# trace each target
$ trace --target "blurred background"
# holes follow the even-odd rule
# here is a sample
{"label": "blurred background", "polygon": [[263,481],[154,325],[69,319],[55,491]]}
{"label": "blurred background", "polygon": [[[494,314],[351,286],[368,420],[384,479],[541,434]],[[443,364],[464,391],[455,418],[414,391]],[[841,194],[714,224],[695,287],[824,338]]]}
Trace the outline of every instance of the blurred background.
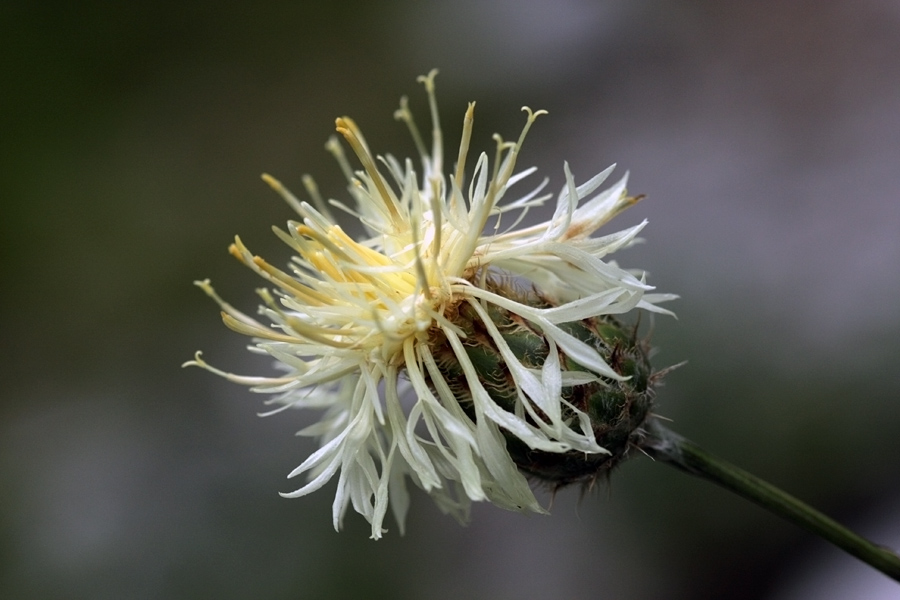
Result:
{"label": "blurred background", "polygon": [[406,536],[372,542],[364,519],[351,513],[340,535],[330,528],[333,485],[310,497],[285,501],[276,492],[295,489],[284,477],[311,449],[293,434],[315,416],[292,411],[261,420],[262,398],[197,369],[178,368],[200,348],[212,363],[235,372],[264,373],[269,362],[247,355],[244,340],[221,325],[216,307],[190,282],[208,277],[231,303],[252,312],[259,280],[225,253],[235,233],[277,265],[289,256],[269,228],[292,217],[289,208],[258,179],[266,170],[300,193],[302,173],[313,173],[326,197],[345,198],[340,172],[323,148],[337,115],[353,115],[376,151],[412,156],[414,147],[392,113],[405,93],[423,125],[427,106],[415,77],[434,67],[449,156],[454,156],[466,101],[477,100],[475,145],[491,151],[490,134],[518,135],[523,104],[550,111],[531,132],[520,165],[536,165],[558,190],[566,159],[580,182],[614,162],[631,173],[630,191],[648,198],[617,220],[616,229],[649,218],[645,244],[617,255],[621,265],[646,268],[660,291],[680,293],[676,319],[655,319],[656,366],[689,360],[658,393],[659,410],[677,431],[792,492],[876,540],[900,546],[900,88],[900,3],[885,0],[748,3],[556,0],[219,3],[5,2],[0,5],[0,395],[0,597],[21,599],[230,598],[704,599],[896,597],[898,588],[885,577],[743,500],[643,458],[628,463],[594,493],[560,492],[549,517],[525,516],[478,505],[467,528],[442,515],[422,493],[414,497]]}

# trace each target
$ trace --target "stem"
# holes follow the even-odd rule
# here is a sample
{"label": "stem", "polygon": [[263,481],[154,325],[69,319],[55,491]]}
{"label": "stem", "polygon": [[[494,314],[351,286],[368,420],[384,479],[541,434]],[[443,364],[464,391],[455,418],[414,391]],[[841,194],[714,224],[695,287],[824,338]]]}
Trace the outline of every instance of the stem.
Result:
{"label": "stem", "polygon": [[665,428],[657,422],[653,422],[648,436],[640,446],[652,457],[689,473],[711,481],[825,539],[900,583],[900,556],[888,548],[875,544],[856,534],[820,512],[778,488],[731,464],[709,453],[692,442]]}

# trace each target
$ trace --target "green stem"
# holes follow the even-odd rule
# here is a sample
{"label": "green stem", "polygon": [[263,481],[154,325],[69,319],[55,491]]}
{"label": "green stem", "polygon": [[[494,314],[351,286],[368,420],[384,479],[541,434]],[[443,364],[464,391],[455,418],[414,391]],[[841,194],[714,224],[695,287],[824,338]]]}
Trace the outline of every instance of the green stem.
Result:
{"label": "green stem", "polygon": [[731,464],[709,453],[700,447],[663,427],[657,422],[652,422],[650,434],[640,446],[652,457],[686,472],[711,481],[825,539],[895,580],[900,582],[900,556],[888,548],[875,544],[856,534],[825,515],[778,488]]}

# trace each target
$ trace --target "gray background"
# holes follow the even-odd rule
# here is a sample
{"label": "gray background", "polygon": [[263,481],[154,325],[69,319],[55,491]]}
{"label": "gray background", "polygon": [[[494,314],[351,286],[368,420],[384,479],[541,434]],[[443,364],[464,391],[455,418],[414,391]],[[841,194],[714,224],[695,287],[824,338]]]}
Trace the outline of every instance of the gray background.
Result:
{"label": "gray background", "polygon": [[[5,2],[0,6],[0,312],[0,596],[11,598],[509,598],[699,599],[877,597],[836,587],[859,580],[896,594],[886,578],[740,499],[645,459],[630,462],[594,493],[562,492],[549,517],[523,516],[480,505],[463,529],[420,494],[414,496],[407,535],[371,542],[363,518],[349,514],[343,534],[330,529],[332,486],[308,498],[284,501],[275,492],[293,489],[284,477],[310,450],[294,435],[312,416],[291,412],[260,420],[261,398],[198,370],[178,369],[199,348],[216,364],[240,372],[265,372],[268,362],[245,354],[243,339],[222,327],[215,307],[190,281],[207,277],[236,305],[252,311],[259,281],[224,252],[234,233],[278,265],[289,255],[268,228],[292,217],[287,206],[258,179],[265,170],[301,192],[301,173],[313,173],[327,196],[344,198],[340,173],[323,148],[337,115],[353,115],[376,151],[414,152],[402,126],[390,117],[404,93],[424,123],[425,103],[414,77],[434,67],[450,157],[467,100],[477,100],[475,145],[488,150],[490,133],[518,134],[523,103],[550,111],[533,129],[520,165],[538,165],[557,190],[566,158],[580,182],[613,162],[632,172],[630,190],[649,197],[617,221],[620,228],[648,217],[647,243],[619,255],[620,264],[645,268],[661,291],[676,292],[678,319],[656,318],[657,366],[690,360],[659,392],[659,409],[684,434],[789,490],[873,537],[900,545],[900,308],[900,5],[896,2],[590,2],[586,1],[221,3],[217,6],[168,2]],[[816,592],[802,586],[819,570],[832,575]]]}

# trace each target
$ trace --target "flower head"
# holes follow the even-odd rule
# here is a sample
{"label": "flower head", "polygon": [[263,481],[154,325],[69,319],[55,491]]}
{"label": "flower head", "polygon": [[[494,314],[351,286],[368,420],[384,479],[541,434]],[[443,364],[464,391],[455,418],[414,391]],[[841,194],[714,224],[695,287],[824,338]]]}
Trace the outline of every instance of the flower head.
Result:
{"label": "flower head", "polygon": [[[540,114],[525,107],[526,123],[515,143],[497,137],[493,160],[482,152],[466,177],[475,103],[466,109],[458,157],[451,173],[444,174],[442,140],[432,72],[421,80],[429,98],[434,143],[427,150],[404,99],[395,116],[407,123],[421,155],[421,171],[410,161],[373,154],[356,124],[345,116],[335,126],[363,167],[355,171],[335,138],[327,144],[347,177],[354,205],[322,201],[312,179],[303,178],[312,202],[300,201],[269,175],[262,176],[301,217],[275,232],[296,253],[286,271],[253,255],[237,237],[229,251],[274,288],[260,291],[263,322],[240,312],[219,298],[207,280],[197,284],[220,305],[225,325],[254,339],[253,351],[273,356],[287,372],[278,378],[231,375],[208,365],[199,355],[189,362],[273,396],[268,402],[277,408],[312,408],[325,410],[320,420],[299,433],[317,438],[321,446],[288,476],[307,474],[307,482],[284,497],[306,496],[338,476],[332,516],[337,529],[349,504],[371,523],[373,538],[380,538],[389,505],[402,531],[408,504],[407,479],[433,496],[442,509],[464,519],[471,501],[488,500],[507,509],[542,511],[521,471],[540,476],[543,466],[523,464],[522,456],[611,456],[593,422],[595,410],[575,396],[595,396],[637,376],[619,367],[599,339],[598,319],[640,308],[665,313],[656,304],[673,296],[650,293],[644,278],[605,260],[605,256],[634,242],[645,223],[598,238],[591,234],[636,200],[625,193],[626,178],[598,193],[612,166],[578,186],[567,166],[552,218],[543,223],[520,228],[524,215],[553,197],[542,193],[547,180],[525,195],[508,201],[512,187],[536,170],[516,171],[517,158],[527,133]],[[365,227],[366,237],[352,239],[337,223],[332,208],[348,213]],[[648,404],[635,415],[638,427],[646,415]],[[557,478],[557,484],[582,478],[578,476]]]}

